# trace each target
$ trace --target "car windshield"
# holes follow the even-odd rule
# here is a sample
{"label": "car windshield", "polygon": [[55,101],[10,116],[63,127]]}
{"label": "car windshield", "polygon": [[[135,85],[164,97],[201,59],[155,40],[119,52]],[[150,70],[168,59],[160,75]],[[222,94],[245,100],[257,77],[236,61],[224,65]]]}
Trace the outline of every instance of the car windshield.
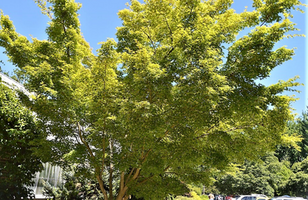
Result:
{"label": "car windshield", "polygon": [[249,196],[247,197],[243,197],[242,200],[256,200],[256,197]]}

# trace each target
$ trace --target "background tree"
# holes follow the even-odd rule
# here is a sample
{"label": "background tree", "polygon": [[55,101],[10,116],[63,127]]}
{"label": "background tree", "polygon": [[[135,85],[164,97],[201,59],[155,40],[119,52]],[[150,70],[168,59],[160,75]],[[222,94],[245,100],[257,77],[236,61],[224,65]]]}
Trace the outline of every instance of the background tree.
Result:
{"label": "background tree", "polygon": [[[65,161],[69,163],[77,163],[80,172],[96,179],[105,199],[127,200],[130,194],[143,198],[161,199],[170,194],[183,194],[189,183],[207,183],[212,173],[225,168],[232,162],[238,162],[245,158],[254,159],[282,142],[286,142],[290,137],[282,137],[286,123],[292,118],[289,107],[293,98],[280,94],[297,84],[294,79],[269,86],[263,85],[256,81],[268,77],[272,69],[290,59],[295,52],[285,47],[274,49],[275,44],[296,28],[290,20],[290,12],[302,3],[298,1],[253,1],[254,11],[248,11],[238,14],[231,9],[232,0],[201,1],[197,0],[151,0],[142,4],[136,0],[132,0],[129,8],[119,12],[119,16],[123,21],[123,26],[117,30],[118,43],[112,40],[103,42],[95,57],[88,44],[82,36],[77,13],[81,6],[72,0],[37,0],[38,5],[51,20],[47,29],[48,39],[42,41],[32,38],[31,42],[25,37],[18,34],[8,16],[1,15],[0,46],[4,47],[12,63],[19,68],[18,75],[25,78],[25,86],[37,95],[29,105],[41,120],[41,129],[53,136],[54,142],[52,148],[54,161]],[[251,28],[251,32],[236,40],[236,36],[246,28]]]}
{"label": "background tree", "polygon": [[299,144],[300,148],[300,157],[299,161],[301,161],[305,160],[308,156],[308,115],[307,111],[303,113],[300,119],[299,120],[299,126],[300,128],[299,133],[302,138],[302,142]]}
{"label": "background tree", "polygon": [[240,165],[235,173],[230,173],[217,179],[215,185],[220,192],[227,195],[232,194],[232,195],[249,194],[264,194],[270,196],[270,197],[288,194],[291,193],[283,193],[286,191],[284,189],[289,181],[290,177],[294,175],[293,174],[288,162],[279,162],[277,158],[273,154],[269,154],[263,158],[263,161],[255,162],[247,161],[242,165]]}
{"label": "background tree", "polygon": [[293,172],[294,172],[288,181],[283,191],[288,194],[295,196],[307,197],[308,191],[307,187],[308,179],[308,157],[301,162],[298,162],[293,165],[292,168]]}
{"label": "background tree", "polygon": [[[275,150],[275,154],[279,160],[280,162],[285,161],[289,161],[291,164],[292,165],[302,159],[300,153],[299,148],[296,148],[292,146],[286,145],[277,145],[277,149]],[[299,120],[292,121],[288,122],[286,132],[286,134],[290,135],[295,134],[301,135],[301,133],[300,129],[301,129],[300,125]],[[300,144],[300,143],[301,142],[297,143]]]}
{"label": "background tree", "polygon": [[15,92],[0,83],[0,199],[19,199],[23,198],[26,199],[30,196],[31,200],[34,197],[32,192],[29,188],[33,182],[35,172],[42,170],[42,164],[40,158],[34,153],[36,148],[40,148],[40,140],[44,138],[44,134],[37,129],[36,122],[31,111],[22,106],[17,97]]}
{"label": "background tree", "polygon": [[284,189],[289,181],[290,178],[293,174],[293,170],[292,172],[290,162],[285,160],[280,162],[278,158],[276,156],[275,157],[273,151],[269,156],[265,157],[265,165],[270,177],[268,180],[269,185],[270,185],[273,190],[273,196],[280,196],[285,195],[290,193],[284,193]]}
{"label": "background tree", "polygon": [[[219,191],[226,194],[264,193],[271,196],[278,196],[285,195],[306,197],[307,193],[306,187],[307,171],[307,155],[306,157],[307,151],[306,149],[307,139],[306,133],[307,129],[307,115],[305,111],[297,120],[288,122],[286,133],[288,135],[298,134],[303,139],[297,142],[297,147],[278,145],[277,150],[262,158],[262,162],[256,163],[248,161],[241,165],[236,173],[230,173],[220,178],[218,178],[215,184]],[[258,190],[258,184],[262,183],[264,189],[265,185],[269,185],[274,193],[268,192],[265,189]],[[247,170],[243,170],[248,168],[249,166],[253,168]]]}
{"label": "background tree", "polygon": [[288,122],[286,134],[291,135],[297,134],[298,135],[303,139],[297,143],[299,148],[292,146],[290,146],[278,145],[276,152],[276,155],[280,161],[286,160],[290,162],[292,166],[295,162],[300,162],[307,158],[308,154],[308,132],[307,134],[308,127],[308,123],[307,112],[304,112],[296,121],[292,121]]}
{"label": "background tree", "polygon": [[308,137],[307,132],[308,128],[307,123],[308,125],[307,118],[307,112],[304,112],[301,117],[294,122],[289,122],[287,131],[289,135],[295,133],[299,135],[302,139],[298,144],[299,148],[292,147],[279,145],[275,153],[275,154],[281,162],[289,162],[292,170],[293,171],[291,175],[287,181],[285,186],[280,188],[282,193],[291,195],[295,196],[299,196],[306,197],[308,193],[306,189],[307,177],[307,162],[308,150],[307,152]]}
{"label": "background tree", "polygon": [[[238,172],[235,175],[229,174],[217,181],[215,185],[216,185],[220,192],[224,194],[246,194],[246,195],[254,193],[261,194],[265,194],[271,196],[273,196],[274,191],[269,184],[270,176],[269,172],[267,171],[265,166],[257,163],[247,161],[244,165],[240,167]],[[226,185],[226,187],[222,186]]]}

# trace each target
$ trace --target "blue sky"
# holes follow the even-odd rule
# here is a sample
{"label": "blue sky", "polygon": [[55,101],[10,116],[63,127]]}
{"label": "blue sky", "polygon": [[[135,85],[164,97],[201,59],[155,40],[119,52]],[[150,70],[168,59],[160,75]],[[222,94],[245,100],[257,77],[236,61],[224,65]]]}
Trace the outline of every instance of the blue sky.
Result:
{"label": "blue sky", "polygon": [[[130,0],[115,0],[111,1],[99,0],[75,0],[83,5],[79,13],[80,14],[81,30],[85,38],[90,44],[94,51],[99,48],[98,42],[107,41],[107,38],[115,38],[116,28],[117,27],[121,26],[121,21],[117,15],[118,11],[127,8],[126,3]],[[38,39],[47,39],[45,32],[49,20],[47,16],[42,15],[40,10],[35,3],[34,0],[0,0],[0,8],[4,13],[5,15],[9,15],[15,26],[17,32],[29,38],[32,36]],[[267,85],[275,83],[279,80],[283,80],[285,81],[297,75],[300,76],[299,82],[308,85],[308,69],[306,70],[308,62],[308,58],[306,49],[308,45],[307,39],[303,37],[298,37],[290,39],[286,39],[278,43],[275,47],[279,47],[285,45],[289,48],[296,47],[294,59],[287,62],[273,70],[270,77],[262,82]],[[296,88],[302,92],[300,94],[294,93],[286,93],[289,95],[295,94],[297,98],[301,98],[296,102],[291,105],[297,110],[295,112],[300,114],[306,110],[306,106],[308,106],[308,91],[307,87],[301,86]],[[300,34],[304,34],[308,35],[308,27],[304,25],[308,22],[308,14],[303,14],[299,12],[294,12],[293,22],[297,23],[297,27],[302,30],[296,33]],[[244,11],[245,6],[251,5],[252,0],[234,0],[233,8],[238,12]],[[2,66],[2,70],[12,72],[14,68],[13,66],[6,62],[8,58],[2,53],[4,49],[0,48],[0,60],[5,61],[5,66]],[[306,4],[308,4],[308,0],[306,0]]]}

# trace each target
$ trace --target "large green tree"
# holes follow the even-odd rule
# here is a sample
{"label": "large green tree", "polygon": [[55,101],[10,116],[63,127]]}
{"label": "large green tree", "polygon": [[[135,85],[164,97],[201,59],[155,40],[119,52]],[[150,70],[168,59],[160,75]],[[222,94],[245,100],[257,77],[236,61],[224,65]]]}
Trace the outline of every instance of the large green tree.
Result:
{"label": "large green tree", "polygon": [[[292,31],[296,30],[295,24],[290,21],[290,12],[302,4],[297,0],[253,0],[253,11],[244,11],[239,14],[230,8],[233,0],[148,0],[143,3],[132,0],[129,8],[119,12],[119,16],[123,21],[123,26],[118,28],[117,34],[118,42],[111,40],[102,42],[95,56],[81,33],[78,12],[81,5],[71,0],[37,0],[38,5],[51,20],[46,30],[48,40],[29,39],[18,34],[8,16],[1,14],[0,46],[4,47],[11,62],[19,68],[18,74],[20,78],[24,77],[25,86],[37,96],[28,104],[41,120],[41,128],[53,137],[52,155],[54,160],[77,163],[81,174],[92,176],[99,184],[105,199],[128,199],[130,194],[153,199],[161,199],[169,194],[178,194],[183,192],[187,184],[193,182],[206,182],[211,174],[218,169],[222,170],[231,162],[237,162],[247,158],[255,158],[284,141],[283,133],[287,122],[292,118],[289,107],[293,98],[280,94],[298,84],[294,80],[284,81],[268,86],[259,83],[260,79],[267,78],[275,67],[292,58],[294,51],[285,47],[274,49],[274,45]],[[237,40],[237,35],[247,27],[252,30]]]}
{"label": "large green tree", "polygon": [[40,147],[40,140],[44,139],[44,134],[38,130],[32,112],[27,109],[21,104],[16,96],[16,93],[2,84],[0,78],[0,199],[26,199],[29,197],[33,198],[33,191],[31,191],[29,187],[33,184],[33,179],[35,176],[35,172],[42,170],[42,164],[40,158],[35,153],[36,149]]}

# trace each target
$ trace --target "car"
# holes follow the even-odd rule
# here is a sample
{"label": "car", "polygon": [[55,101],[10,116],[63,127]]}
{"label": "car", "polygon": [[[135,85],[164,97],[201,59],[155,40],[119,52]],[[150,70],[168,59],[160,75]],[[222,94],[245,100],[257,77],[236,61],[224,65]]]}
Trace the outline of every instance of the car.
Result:
{"label": "car", "polygon": [[282,196],[280,196],[272,198],[271,200],[307,200],[302,197],[293,197],[286,195]]}
{"label": "car", "polygon": [[260,194],[252,194],[250,195],[241,195],[237,198],[235,199],[238,200],[269,200],[269,199],[266,195]]}
{"label": "car", "polygon": [[226,198],[224,199],[229,200],[235,200],[237,199],[232,196],[226,196]]}

